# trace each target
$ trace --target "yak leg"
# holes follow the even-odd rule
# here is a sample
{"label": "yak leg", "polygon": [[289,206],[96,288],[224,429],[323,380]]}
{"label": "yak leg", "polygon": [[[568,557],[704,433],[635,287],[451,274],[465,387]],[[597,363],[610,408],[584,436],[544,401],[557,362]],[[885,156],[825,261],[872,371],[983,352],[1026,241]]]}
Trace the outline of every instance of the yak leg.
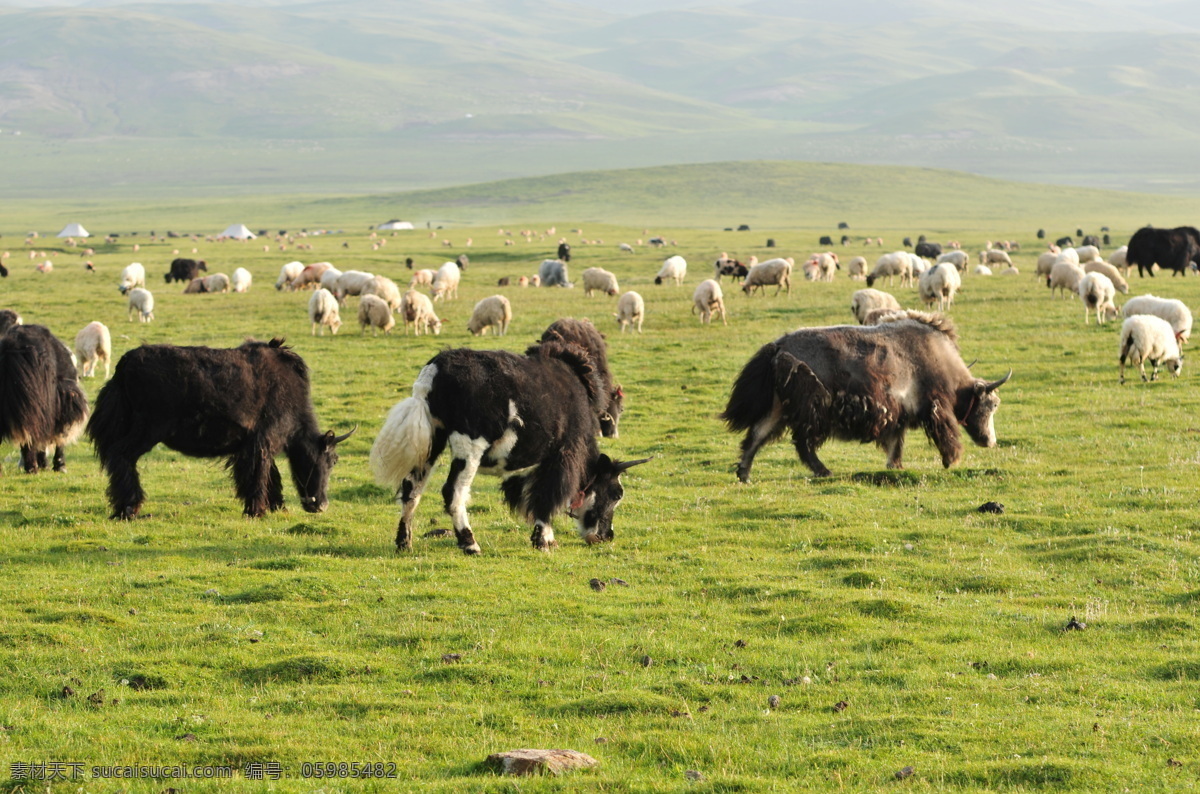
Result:
{"label": "yak leg", "polygon": [[816,450],[824,439],[815,439],[810,436],[800,427],[792,427],[793,443],[802,462],[818,477],[829,477],[832,473],[816,455]]}
{"label": "yak leg", "polygon": [[136,466],[137,461],[144,452],[128,455],[114,455],[104,462],[110,479],[107,493],[113,512],[109,517],[115,519],[130,520],[136,516],[145,499],[145,493],[141,486]]}
{"label": "yak leg", "polygon": [[283,507],[284,503],[283,494],[283,487],[280,473],[274,461],[272,459],[268,476],[267,506],[269,511],[276,511]]}
{"label": "yak leg", "polygon": [[[539,486],[534,473],[513,475],[502,481],[502,490],[506,502],[514,512],[524,515],[533,521],[534,527],[530,539],[534,548],[543,551],[548,551],[557,544],[555,539],[551,522],[554,507],[539,503],[537,496]],[[544,461],[538,472],[547,465]]]}
{"label": "yak leg", "polygon": [[924,428],[928,437],[935,445],[941,454],[943,466],[947,469],[961,459],[963,450],[958,423],[953,410],[953,405],[950,401],[937,399],[933,402],[929,415],[924,424]]}
{"label": "yak leg", "polygon": [[66,469],[64,447],[60,445],[56,445],[53,460],[53,470],[56,472],[65,472]]}
{"label": "yak leg", "polygon": [[405,476],[400,488],[399,497],[401,504],[401,514],[397,529],[396,542],[397,550],[411,550],[415,512],[418,506],[436,460],[444,449],[446,441],[444,433],[435,433],[432,443],[430,453],[424,465],[415,469]]}
{"label": "yak leg", "polygon": [[902,459],[905,437],[902,429],[892,435],[888,436],[880,440],[881,447],[886,451],[888,456],[887,463],[887,467],[893,469],[899,469],[903,468]]}
{"label": "yak leg", "polygon": [[442,490],[446,511],[450,515],[459,547],[465,554],[479,554],[481,550],[476,541],[470,528],[467,510],[471,483],[478,470],[484,453],[489,445],[485,439],[471,439],[464,435],[455,434],[450,437],[450,443],[453,459],[451,463],[449,476]]}
{"label": "yak leg", "polygon": [[25,444],[20,446],[21,460],[21,464],[24,471],[29,474],[34,474],[38,472],[40,468],[44,468],[46,464],[45,451],[36,451],[31,444]]}
{"label": "yak leg", "polygon": [[757,452],[767,443],[779,437],[784,428],[781,418],[781,407],[777,402],[773,407],[772,412],[749,429],[741,445],[742,454],[737,469],[737,478],[744,483],[749,482],[751,468]]}
{"label": "yak leg", "polygon": [[237,494],[244,504],[244,514],[249,517],[261,517],[268,511],[271,470],[275,465],[264,439],[256,435],[246,442],[232,457],[231,464]]}

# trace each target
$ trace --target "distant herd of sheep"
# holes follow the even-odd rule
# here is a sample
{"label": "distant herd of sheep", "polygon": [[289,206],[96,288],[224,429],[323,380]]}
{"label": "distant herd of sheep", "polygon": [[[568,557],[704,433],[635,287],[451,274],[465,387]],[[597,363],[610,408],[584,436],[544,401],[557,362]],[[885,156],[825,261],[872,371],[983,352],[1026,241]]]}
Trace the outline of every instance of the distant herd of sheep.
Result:
{"label": "distant herd of sheep", "polygon": [[[1146,296],[1132,298],[1118,311],[1114,295],[1128,293],[1126,247],[1120,247],[1105,262],[1096,246],[1062,248],[1052,244],[1036,261],[1035,278],[1044,277],[1052,295],[1081,297],[1086,323],[1094,312],[1098,325],[1124,315],[1120,338],[1120,376],[1123,383],[1125,365],[1136,366],[1146,381],[1145,363],[1151,363],[1153,380],[1162,365],[1177,376],[1182,368],[1182,347],[1190,335],[1193,316],[1183,301]],[[327,261],[307,265],[296,260],[283,265],[275,284],[276,290],[314,289],[307,306],[313,334],[338,333],[347,296],[359,296],[358,319],[361,330],[388,333],[396,326],[395,313],[402,317],[406,334],[441,333],[442,323],[435,311],[435,302],[455,299],[468,258],[461,256],[435,270],[415,270],[405,293],[391,279],[359,270],[340,271]],[[869,271],[867,259],[857,255],[846,264],[850,279],[865,280],[868,288],[854,292],[850,309],[860,324],[873,324],[902,305],[891,295],[874,288],[874,283],[899,278],[901,288],[916,286],[920,300],[929,308],[948,311],[962,285],[961,275],[970,265],[970,256],[960,249],[939,253],[934,261],[901,249],[881,255]],[[721,277],[739,278],[746,296],[773,286],[789,295],[795,261],[792,257],[742,263],[724,253],[715,260],[713,277],[701,281],[694,289],[692,311],[706,325],[715,317],[728,324]],[[631,327],[641,334],[646,302],[636,291],[621,292],[616,275],[597,266],[582,272],[583,295],[619,296],[614,315],[622,333]],[[97,363],[103,360],[107,377],[112,346],[107,327],[94,322],[79,332],[75,345],[82,376],[93,376]],[[119,289],[127,297],[130,321],[151,322],[154,318],[154,297],[145,285],[145,267],[133,262],[121,272]],[[505,335],[513,315],[509,298],[497,294],[478,301],[466,326],[471,333]],[[188,279],[184,292],[247,292],[253,280],[248,270],[238,267],[231,278],[222,273]],[[565,260],[545,259],[534,276],[517,278],[516,285],[573,287]],[[998,266],[1000,276],[1020,273],[1005,250],[990,248],[980,252],[973,274],[990,277]],[[813,253],[802,267],[806,279],[831,282],[842,266],[836,253]],[[653,283],[683,285],[688,265],[681,255],[665,258]],[[205,263],[179,260],[189,265],[188,276]],[[498,281],[502,287],[513,283],[507,276]],[[417,287],[428,287],[428,296]]]}

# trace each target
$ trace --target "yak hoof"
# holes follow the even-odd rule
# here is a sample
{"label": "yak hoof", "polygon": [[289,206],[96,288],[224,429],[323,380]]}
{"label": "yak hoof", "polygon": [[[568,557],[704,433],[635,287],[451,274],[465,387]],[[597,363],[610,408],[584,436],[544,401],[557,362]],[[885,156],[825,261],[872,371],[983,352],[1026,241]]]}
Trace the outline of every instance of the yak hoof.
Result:
{"label": "yak hoof", "polygon": [[603,540],[598,534],[594,533],[589,534],[584,536],[583,539],[588,545],[595,545],[603,542]]}
{"label": "yak hoof", "polygon": [[554,548],[558,546],[557,541],[551,541],[548,543],[543,542],[539,543],[535,542],[533,545],[534,549],[548,553]]}
{"label": "yak hoof", "polygon": [[114,520],[132,520],[143,517],[138,515],[139,507],[137,506],[127,506],[127,507],[114,511],[110,518]]}
{"label": "yak hoof", "polygon": [[748,469],[744,469],[739,467],[737,471],[737,476],[738,480],[742,483],[749,483],[750,473]]}
{"label": "yak hoof", "polygon": [[464,554],[469,555],[477,555],[481,554],[481,549],[477,543],[469,544],[471,545],[460,547]]}

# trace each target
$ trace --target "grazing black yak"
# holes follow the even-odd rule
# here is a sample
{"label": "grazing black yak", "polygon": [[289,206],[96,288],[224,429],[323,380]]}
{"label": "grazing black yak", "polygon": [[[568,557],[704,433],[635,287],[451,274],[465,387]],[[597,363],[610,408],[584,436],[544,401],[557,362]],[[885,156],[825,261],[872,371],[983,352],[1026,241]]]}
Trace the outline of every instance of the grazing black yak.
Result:
{"label": "grazing black yak", "polygon": [[1154,276],[1153,264],[1157,264],[1164,269],[1171,269],[1173,275],[1185,275],[1189,267],[1200,255],[1200,231],[1192,227],[1177,227],[1173,229],[1158,229],[1151,227],[1143,227],[1133,234],[1129,242],[1126,257],[1127,266],[1137,266],[1140,277],[1146,275]]}
{"label": "grazing black yak", "polygon": [[620,385],[615,381],[607,361],[607,346],[604,335],[597,330],[592,322],[586,319],[562,318],[551,324],[543,333],[539,342],[558,341],[574,343],[585,349],[602,384],[600,396],[597,402],[597,416],[601,433],[605,438],[619,438],[619,420],[624,404],[624,394]]}
{"label": "grazing black yak", "polygon": [[337,457],[335,447],[354,431],[341,436],[319,430],[310,398],[306,363],[278,338],[268,342],[248,341],[234,349],[146,345],[127,352],[117,364],[113,378],[101,390],[87,429],[109,479],[108,496],[113,509],[112,518],[132,519],[146,499],[136,468],[138,459],[159,443],[193,457],[226,457],[246,516],[258,517],[283,506],[282,480],[273,458],[281,452],[286,453],[303,509],[319,513],[327,507],[326,487]]}
{"label": "grazing black yak", "polygon": [[187,283],[197,278],[200,271],[207,271],[206,262],[202,260],[196,260],[188,258],[176,258],[171,263],[169,271],[163,276],[168,284],[174,281]]}
{"label": "grazing black yak", "polygon": [[578,534],[589,544],[613,539],[612,516],[623,495],[620,474],[643,461],[619,462],[599,452],[595,438],[598,431],[597,413],[605,391],[585,348],[568,342],[550,341],[531,346],[523,356],[504,351],[480,351],[462,348],[443,351],[428,362],[414,383],[412,396],[393,407],[372,448],[370,460],[377,482],[395,490],[402,507],[396,538],[397,549],[412,548],[413,517],[435,462],[448,445],[452,456],[448,479],[442,490],[446,511],[450,514],[459,547],[467,555],[481,552],[470,527],[466,508],[474,475],[481,469],[503,476],[502,492],[511,509],[534,525],[531,540],[535,549],[546,550],[556,545],[551,520],[567,508],[578,518]]}
{"label": "grazing black yak", "polygon": [[22,468],[29,473],[35,473],[47,465],[46,450],[54,446],[53,467],[56,472],[65,470],[64,447],[78,437],[88,416],[87,398],[78,383],[76,369],[69,350],[44,327],[37,325],[22,325],[19,316],[10,309],[0,312],[0,440],[7,439],[20,447]]}

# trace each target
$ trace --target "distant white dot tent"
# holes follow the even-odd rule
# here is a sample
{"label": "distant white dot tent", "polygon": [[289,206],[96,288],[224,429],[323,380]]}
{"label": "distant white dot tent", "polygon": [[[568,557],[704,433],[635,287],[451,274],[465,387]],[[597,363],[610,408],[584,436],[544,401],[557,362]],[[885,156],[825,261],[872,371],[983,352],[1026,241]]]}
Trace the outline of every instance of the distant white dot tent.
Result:
{"label": "distant white dot tent", "polygon": [[90,233],[79,223],[71,223],[66,226],[57,235],[58,238],[78,237],[89,237]]}
{"label": "distant white dot tent", "polygon": [[256,235],[251,232],[244,224],[234,224],[226,228],[219,237],[243,240],[255,239]]}

